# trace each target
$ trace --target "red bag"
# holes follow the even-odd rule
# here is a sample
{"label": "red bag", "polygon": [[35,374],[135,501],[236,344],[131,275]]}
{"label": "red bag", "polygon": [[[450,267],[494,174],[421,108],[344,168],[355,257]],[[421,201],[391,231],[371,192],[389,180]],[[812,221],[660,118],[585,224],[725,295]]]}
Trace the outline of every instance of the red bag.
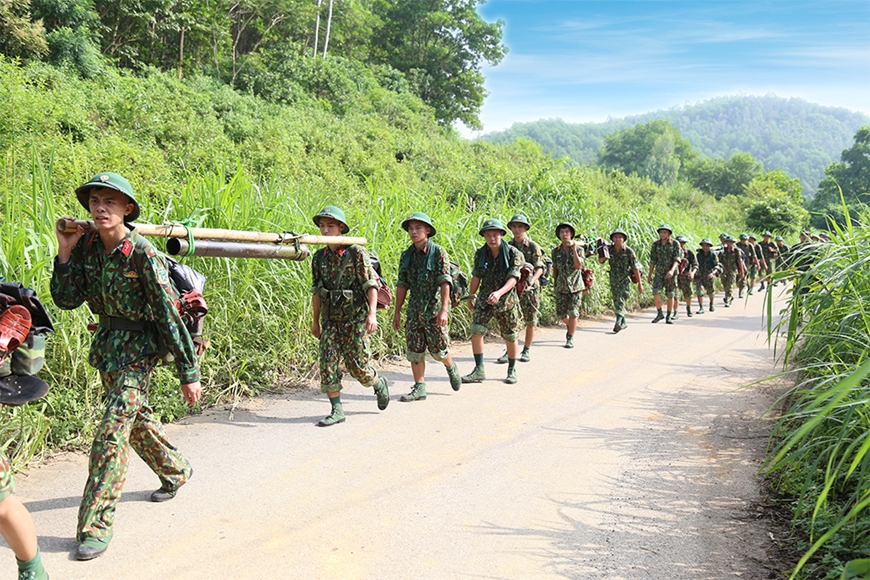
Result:
{"label": "red bag", "polygon": [[588,268],[581,268],[581,274],[583,281],[585,289],[588,290],[592,288],[594,284],[594,274],[592,270]]}

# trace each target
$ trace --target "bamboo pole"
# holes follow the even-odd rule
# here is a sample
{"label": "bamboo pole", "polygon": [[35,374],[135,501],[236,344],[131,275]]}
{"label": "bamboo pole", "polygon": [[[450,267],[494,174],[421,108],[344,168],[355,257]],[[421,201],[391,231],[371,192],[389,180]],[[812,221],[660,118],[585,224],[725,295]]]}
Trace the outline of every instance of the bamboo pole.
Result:
{"label": "bamboo pole", "polygon": [[280,259],[298,261],[304,261],[311,254],[306,246],[300,245],[298,249],[294,246],[274,244],[227,242],[209,240],[199,241],[194,244],[194,252],[188,255],[189,247],[188,240],[173,238],[167,241],[166,248],[166,254],[173,256],[185,256],[189,255],[198,256],[240,258]]}
{"label": "bamboo pole", "polygon": [[[363,237],[307,235],[299,235],[291,233],[275,233],[205,228],[189,228],[194,239],[226,241],[231,242],[244,242],[282,244],[299,242],[300,244],[317,245],[333,244],[338,245],[367,245],[367,239]],[[188,238],[188,227],[176,224],[165,224],[161,225],[145,224],[134,224],[134,228],[140,235],[170,238]],[[61,232],[74,233],[80,225],[85,232],[93,231],[94,227],[93,221],[62,218],[57,223],[57,229]]]}

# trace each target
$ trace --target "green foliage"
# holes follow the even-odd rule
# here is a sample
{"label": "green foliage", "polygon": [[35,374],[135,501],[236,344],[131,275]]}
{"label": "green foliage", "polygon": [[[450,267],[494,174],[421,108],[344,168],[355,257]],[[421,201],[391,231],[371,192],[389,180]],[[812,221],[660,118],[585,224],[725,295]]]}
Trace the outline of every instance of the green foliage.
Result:
{"label": "green foliage", "polygon": [[775,170],[756,175],[747,187],[747,196],[746,223],[748,228],[756,231],[771,230],[782,234],[797,233],[809,223],[809,214],[803,207],[800,180],[796,178],[791,179],[780,170]]}
{"label": "green foliage", "polygon": [[0,5],[0,54],[4,54],[14,57],[40,57],[48,52],[48,47],[44,34],[44,27],[41,21],[32,19],[30,0],[4,0]]}
{"label": "green foliage", "polygon": [[747,193],[749,185],[762,171],[762,164],[754,159],[751,154],[743,152],[733,154],[729,160],[719,159],[702,158],[690,163],[685,172],[688,180],[700,190],[720,198],[730,195],[741,196]]}
{"label": "green foliage", "polygon": [[674,183],[687,163],[697,156],[690,143],[681,137],[678,130],[666,121],[654,121],[647,124],[641,124],[608,135],[598,157],[599,164],[606,168],[650,178],[654,182],[660,184]]}
{"label": "green foliage", "polygon": [[810,211],[816,212],[812,220],[815,227],[825,227],[829,216],[843,215],[839,210],[841,201],[841,193],[848,207],[854,210],[860,206],[870,203],[870,125],[859,128],[855,135],[853,146],[843,151],[840,158],[840,162],[829,165],[825,170],[826,178],[820,183],[818,193],[809,204]]}
{"label": "green foliage", "polygon": [[811,198],[824,175],[825,167],[838,159],[841,151],[850,145],[853,135],[860,126],[870,124],[870,118],[865,114],[834,107],[825,107],[794,98],[788,99],[769,95],[761,97],[747,96],[722,97],[692,105],[595,123],[571,124],[558,119],[543,120],[527,123],[516,123],[508,130],[489,134],[483,138],[494,143],[508,143],[521,136],[539,142],[546,152],[558,158],[565,157],[579,164],[594,164],[606,135],[640,124],[663,119],[677,128],[682,136],[701,154],[710,158],[728,158],[740,151],[749,152],[768,168],[780,168],[789,175],[800,178],[806,196]]}

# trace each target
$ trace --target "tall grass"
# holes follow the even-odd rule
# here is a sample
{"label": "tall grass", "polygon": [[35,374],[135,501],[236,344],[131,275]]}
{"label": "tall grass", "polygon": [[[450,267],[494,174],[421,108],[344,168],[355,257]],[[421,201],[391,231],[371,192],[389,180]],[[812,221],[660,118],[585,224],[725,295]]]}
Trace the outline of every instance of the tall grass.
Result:
{"label": "tall grass", "polygon": [[794,282],[794,290],[780,323],[770,328],[771,335],[784,336],[784,363],[801,378],[787,395],[788,409],[777,426],[775,437],[779,442],[773,450],[767,466],[777,485],[786,495],[794,498],[795,524],[809,536],[809,545],[790,577],[837,578],[846,574],[844,562],[870,554],[870,381],[870,231],[867,227],[870,213],[865,212],[855,227],[848,218],[846,229],[836,228],[836,241],[809,249],[813,256],[812,266],[803,272],[793,270],[779,275]]}

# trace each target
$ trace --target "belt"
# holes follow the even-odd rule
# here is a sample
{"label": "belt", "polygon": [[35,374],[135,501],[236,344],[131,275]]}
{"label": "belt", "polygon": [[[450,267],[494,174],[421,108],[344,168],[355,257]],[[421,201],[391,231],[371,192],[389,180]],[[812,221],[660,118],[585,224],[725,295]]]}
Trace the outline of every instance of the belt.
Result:
{"label": "belt", "polygon": [[149,324],[148,322],[138,321],[134,321],[123,318],[104,315],[99,315],[99,327],[103,329],[112,330],[117,330],[136,331],[140,332],[146,330]]}

